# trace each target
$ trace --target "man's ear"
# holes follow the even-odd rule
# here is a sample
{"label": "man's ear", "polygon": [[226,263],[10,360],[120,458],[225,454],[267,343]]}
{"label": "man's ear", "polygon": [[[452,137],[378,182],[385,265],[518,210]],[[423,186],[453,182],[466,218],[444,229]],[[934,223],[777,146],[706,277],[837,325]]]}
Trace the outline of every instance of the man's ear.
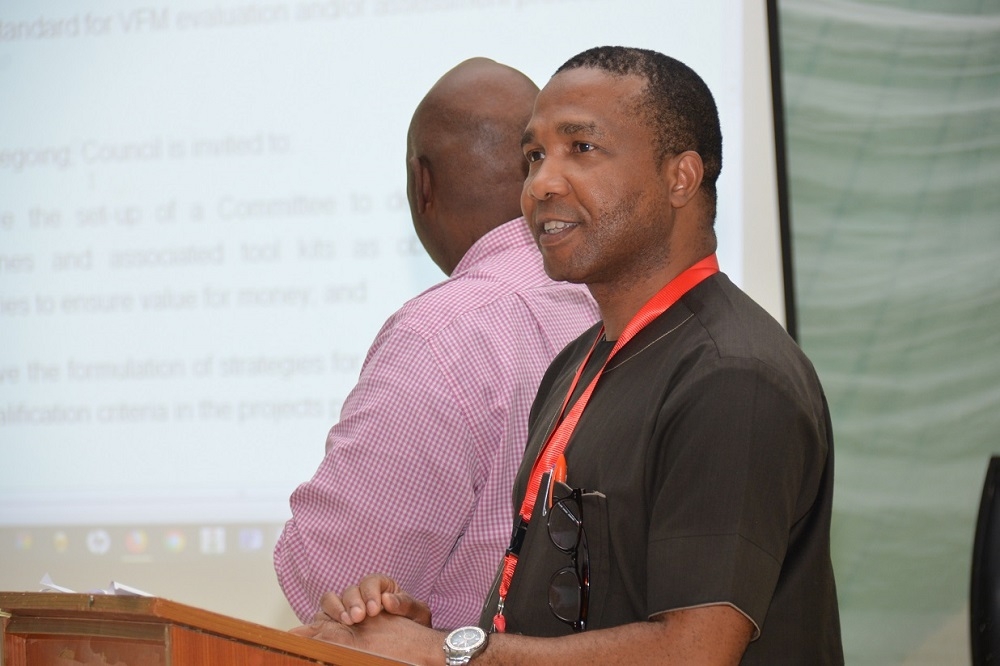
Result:
{"label": "man's ear", "polygon": [[699,191],[703,176],[704,167],[700,155],[694,151],[686,151],[670,158],[668,165],[668,175],[670,179],[670,199],[674,208],[680,208],[686,205]]}
{"label": "man's ear", "polygon": [[429,165],[425,159],[418,156],[408,158],[408,167],[414,188],[413,193],[415,198],[416,212],[421,215],[425,214],[428,206],[432,205],[433,201],[433,190],[431,174]]}

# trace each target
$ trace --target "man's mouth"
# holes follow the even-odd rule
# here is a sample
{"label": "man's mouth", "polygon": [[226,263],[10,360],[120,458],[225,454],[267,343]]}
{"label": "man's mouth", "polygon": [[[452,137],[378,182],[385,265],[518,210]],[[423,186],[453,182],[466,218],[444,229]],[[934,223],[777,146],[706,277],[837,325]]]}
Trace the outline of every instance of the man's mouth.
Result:
{"label": "man's mouth", "polygon": [[576,226],[576,224],[562,221],[555,220],[553,221],[548,221],[543,224],[543,234],[556,234],[560,232]]}

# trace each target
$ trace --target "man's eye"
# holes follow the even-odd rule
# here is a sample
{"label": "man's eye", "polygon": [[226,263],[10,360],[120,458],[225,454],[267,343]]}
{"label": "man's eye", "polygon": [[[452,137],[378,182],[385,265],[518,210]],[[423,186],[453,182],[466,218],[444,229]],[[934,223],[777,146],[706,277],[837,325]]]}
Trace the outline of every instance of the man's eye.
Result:
{"label": "man's eye", "polygon": [[528,162],[531,163],[541,160],[545,155],[539,150],[530,150],[525,152],[525,156]]}
{"label": "man's eye", "polygon": [[577,142],[575,145],[578,152],[590,152],[596,148],[592,144],[585,142]]}

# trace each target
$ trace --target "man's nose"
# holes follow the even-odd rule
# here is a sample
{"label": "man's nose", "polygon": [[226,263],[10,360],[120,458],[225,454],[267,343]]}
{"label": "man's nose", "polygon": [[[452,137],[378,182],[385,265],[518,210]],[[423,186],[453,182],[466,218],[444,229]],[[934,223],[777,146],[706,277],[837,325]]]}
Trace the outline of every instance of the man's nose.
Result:
{"label": "man's nose", "polygon": [[570,188],[569,183],[558,160],[552,159],[545,159],[535,164],[533,169],[531,169],[525,183],[524,192],[532,199],[540,201],[548,199],[553,196],[562,196],[569,192]]}

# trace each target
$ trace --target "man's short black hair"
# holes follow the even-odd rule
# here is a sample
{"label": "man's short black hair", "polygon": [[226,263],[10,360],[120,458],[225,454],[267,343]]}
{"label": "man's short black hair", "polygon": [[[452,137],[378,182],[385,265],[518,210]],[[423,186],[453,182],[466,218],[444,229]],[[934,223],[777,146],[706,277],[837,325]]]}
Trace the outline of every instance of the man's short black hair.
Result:
{"label": "man's short black hair", "polygon": [[722,165],[722,139],[718,112],[712,93],[698,74],[682,62],[653,50],[615,46],[604,46],[590,49],[575,56],[562,65],[555,74],[581,67],[596,68],[618,77],[633,75],[643,78],[647,83],[639,110],[647,118],[656,136],[661,160],[688,150],[693,150],[701,156],[704,166],[702,185],[711,207],[711,220],[715,217],[716,195],[716,184]]}

